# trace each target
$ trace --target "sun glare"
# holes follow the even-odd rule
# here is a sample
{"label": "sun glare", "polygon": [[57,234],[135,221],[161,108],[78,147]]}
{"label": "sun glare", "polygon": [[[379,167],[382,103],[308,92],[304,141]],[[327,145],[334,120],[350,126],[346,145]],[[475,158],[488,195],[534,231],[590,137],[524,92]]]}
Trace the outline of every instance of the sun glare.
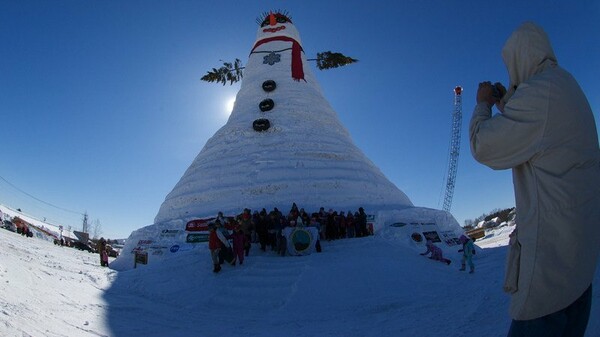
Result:
{"label": "sun glare", "polygon": [[227,98],[225,107],[227,115],[230,115],[233,109],[235,101],[235,97],[232,97],[228,99]]}

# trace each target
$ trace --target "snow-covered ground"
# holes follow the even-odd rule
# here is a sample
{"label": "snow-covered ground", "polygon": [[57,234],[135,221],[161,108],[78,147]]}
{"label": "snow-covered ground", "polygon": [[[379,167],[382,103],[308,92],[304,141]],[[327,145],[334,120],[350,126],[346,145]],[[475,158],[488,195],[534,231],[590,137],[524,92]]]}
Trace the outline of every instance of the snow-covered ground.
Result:
{"label": "snow-covered ground", "polygon": [[[507,314],[508,298],[501,289],[506,246],[481,249],[475,257],[476,274],[460,273],[457,255],[447,254],[453,261],[450,266],[422,257],[392,235],[394,228],[390,227],[371,237],[323,242],[323,252],[305,256],[280,257],[271,252],[262,252],[254,247],[242,266],[225,266],[219,274],[213,274],[209,254],[202,249],[186,251],[163,263],[141,265],[134,269],[119,272],[99,266],[98,255],[55,245],[47,241],[25,237],[0,229],[0,336],[325,336],[505,336],[510,322]],[[600,272],[594,279],[594,299],[587,337],[600,336]],[[504,226],[497,234],[478,242],[479,246],[497,245],[501,237],[506,238],[508,232]]]}
{"label": "snow-covered ground", "polygon": [[515,228],[514,222],[512,226],[506,225],[491,229],[486,229],[484,237],[476,241],[477,245],[482,248],[493,248],[498,247],[507,246],[509,242],[509,236]]}

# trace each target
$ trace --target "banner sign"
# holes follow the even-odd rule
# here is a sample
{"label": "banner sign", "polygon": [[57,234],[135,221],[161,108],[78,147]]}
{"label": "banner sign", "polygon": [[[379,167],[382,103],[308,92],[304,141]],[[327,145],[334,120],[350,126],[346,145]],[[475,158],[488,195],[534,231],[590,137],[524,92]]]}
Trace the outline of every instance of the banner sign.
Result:
{"label": "banner sign", "polygon": [[189,243],[195,243],[208,242],[209,238],[209,234],[207,233],[189,233],[186,238],[186,242]]}
{"label": "banner sign", "polygon": [[[208,225],[214,223],[217,217],[211,217],[209,218],[197,219],[189,221],[186,225],[186,231],[208,231]],[[227,222],[224,227],[229,230],[233,230],[235,225],[230,224],[235,218],[231,216],[226,216]]]}
{"label": "banner sign", "polygon": [[290,255],[308,255],[316,250],[316,242],[319,237],[319,233],[317,228],[313,227],[287,227],[282,230],[282,235],[286,237],[287,243],[287,250]]}
{"label": "banner sign", "polygon": [[435,231],[427,231],[429,232],[424,232],[422,233],[424,236],[426,240],[430,240],[435,243],[437,242],[441,242],[441,240],[437,232]]}
{"label": "banner sign", "polygon": [[148,262],[148,253],[146,252],[142,252],[136,251],[134,257],[134,268],[136,267],[138,263],[146,265]]}
{"label": "banner sign", "polygon": [[198,219],[189,221],[186,225],[186,231],[208,231],[208,226],[211,222],[215,220],[217,218],[211,217],[213,218]]}
{"label": "banner sign", "polygon": [[180,230],[174,229],[164,229],[166,230],[162,230],[160,234],[160,237],[173,237],[177,236],[178,233],[179,235]]}
{"label": "banner sign", "polygon": [[454,231],[441,231],[440,234],[441,236],[443,241],[449,246],[461,245],[460,244],[460,242]]}

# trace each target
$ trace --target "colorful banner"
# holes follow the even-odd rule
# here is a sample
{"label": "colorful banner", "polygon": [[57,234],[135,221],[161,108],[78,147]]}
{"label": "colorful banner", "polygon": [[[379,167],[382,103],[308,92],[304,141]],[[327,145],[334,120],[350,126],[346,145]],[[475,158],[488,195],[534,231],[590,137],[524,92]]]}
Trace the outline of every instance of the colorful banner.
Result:
{"label": "colorful banner", "polygon": [[[208,231],[208,225],[214,223],[217,217],[211,217],[209,218],[197,219],[189,221],[186,225],[186,231]],[[230,216],[226,216],[227,222],[224,227],[229,230],[233,230],[235,226],[230,223],[236,218]]]}
{"label": "colorful banner", "polygon": [[290,255],[308,255],[315,251],[316,243],[319,237],[319,233],[317,228],[313,227],[287,227],[282,230],[282,235],[286,238],[287,242],[287,250]]}

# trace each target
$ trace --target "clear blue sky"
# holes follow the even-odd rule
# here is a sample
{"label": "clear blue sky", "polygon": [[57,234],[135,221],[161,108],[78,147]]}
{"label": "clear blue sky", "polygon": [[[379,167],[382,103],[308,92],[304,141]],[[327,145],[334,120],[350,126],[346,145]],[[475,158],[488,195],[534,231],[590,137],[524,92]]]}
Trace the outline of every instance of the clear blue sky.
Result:
{"label": "clear blue sky", "polygon": [[271,9],[288,10],[302,37],[304,50],[309,57],[326,50],[341,52],[360,60],[356,65],[322,72],[313,68],[324,93],[357,145],[418,206],[442,208],[455,85],[464,87],[462,144],[452,210],[459,223],[495,209],[515,206],[510,171],[494,171],[473,161],[468,144],[468,126],[478,82],[485,80],[507,82],[508,77],[499,53],[507,37],[523,21],[532,20],[543,26],[550,37],[560,64],[576,77],[588,97],[598,124],[600,109],[600,19],[600,1],[574,1],[354,1],[178,1],[48,1],[0,0],[0,177],[0,203],[77,229],[81,227],[81,213],[87,211],[91,221],[100,220],[104,238],[127,237],[131,231],[152,223],[160,205],[206,142],[227,120],[226,102],[234,97],[240,85],[224,86],[199,81],[208,69],[239,57],[245,63],[257,32],[256,16]]}

